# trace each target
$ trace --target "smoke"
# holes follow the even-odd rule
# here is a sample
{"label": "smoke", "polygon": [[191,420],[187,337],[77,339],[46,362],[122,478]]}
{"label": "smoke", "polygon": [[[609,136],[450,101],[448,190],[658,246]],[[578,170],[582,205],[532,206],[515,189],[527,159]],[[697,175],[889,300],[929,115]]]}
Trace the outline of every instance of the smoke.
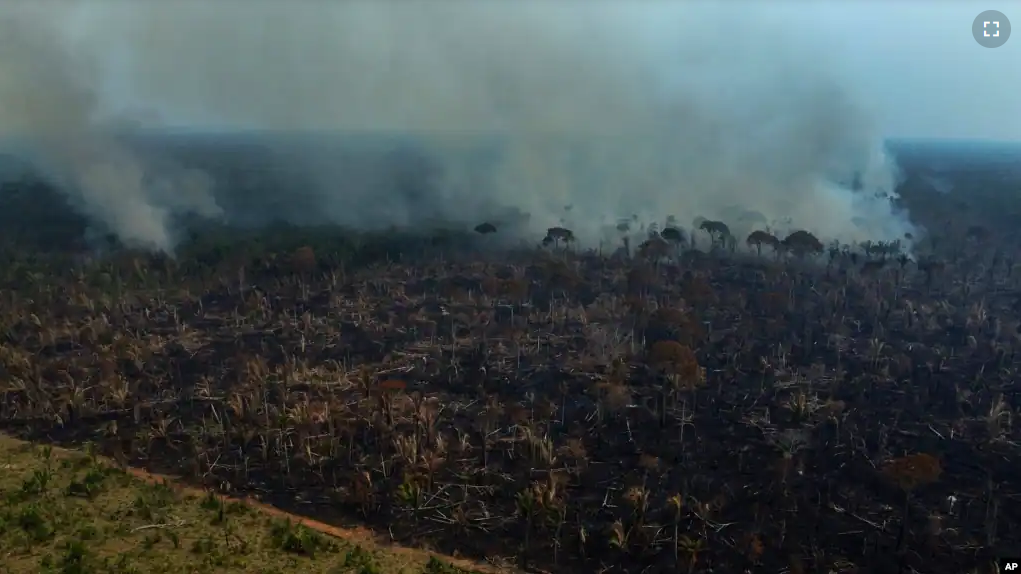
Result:
{"label": "smoke", "polygon": [[[401,175],[392,161],[362,162],[340,152],[268,146],[261,170],[293,174],[274,190],[273,212],[301,221],[326,220],[365,228],[417,224],[437,218],[474,223],[516,211],[529,214],[520,231],[532,233],[567,224],[586,243],[606,238],[621,218],[663,222],[670,214],[684,223],[697,216],[723,220],[740,232],[768,223],[778,230],[807,229],[822,237],[846,241],[900,239],[912,226],[891,204],[899,173],[841,69],[840,58],[809,32],[796,39],[773,19],[746,9],[747,17],[712,4],[588,2],[583,9],[569,2],[368,2],[302,3],[181,0],[173,3],[88,2],[69,9],[49,8],[45,19],[66,25],[0,32],[0,109],[35,94],[13,125],[46,141],[45,154],[74,185],[88,213],[125,238],[159,247],[171,246],[170,214],[186,211],[216,215],[208,179],[162,176],[161,194],[145,182],[151,165],[112,138],[94,116],[97,110],[157,110],[166,128],[284,133],[305,132],[372,135],[408,143],[422,168]],[[75,60],[89,54],[94,73],[86,75]],[[135,118],[143,128],[160,127],[147,118]],[[233,184],[209,169],[220,186]],[[102,87],[83,79],[105,77]],[[0,128],[11,128],[5,113]]]}
{"label": "smoke", "polygon": [[193,213],[208,217],[220,215],[211,193],[211,180],[199,171],[181,169],[166,161],[159,163],[136,152],[117,135],[129,118],[102,115],[100,86],[97,82],[97,62],[80,56],[73,49],[59,23],[20,3],[5,7],[0,17],[0,139],[11,151],[24,155],[41,174],[69,196],[70,202],[104,230],[116,234],[127,244],[168,252],[175,242],[170,227],[173,215]]}

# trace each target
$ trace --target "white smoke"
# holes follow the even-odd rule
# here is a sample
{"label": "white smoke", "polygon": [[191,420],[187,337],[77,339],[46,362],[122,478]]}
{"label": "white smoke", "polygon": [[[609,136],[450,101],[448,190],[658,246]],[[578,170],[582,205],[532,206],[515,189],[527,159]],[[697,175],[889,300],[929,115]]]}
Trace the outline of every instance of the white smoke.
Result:
{"label": "white smoke", "polygon": [[200,172],[181,169],[165,162],[160,168],[126,145],[116,135],[124,118],[101,117],[101,87],[97,81],[97,61],[76,53],[68,41],[66,30],[46,12],[37,12],[19,4],[5,7],[0,16],[0,140],[28,156],[46,177],[71,196],[72,202],[94,220],[129,244],[168,252],[175,242],[169,227],[172,214],[196,213],[209,217],[219,215],[219,210],[210,194],[212,181]]}
{"label": "white smoke", "polygon": [[[169,245],[168,212],[217,213],[204,180],[163,184],[176,202],[159,199],[145,182],[146,164],[100,135],[91,115],[97,109],[158,109],[167,125],[192,128],[283,131],[350,131],[416,135],[418,144],[437,167],[429,211],[450,219],[476,222],[497,207],[514,207],[531,214],[530,231],[566,223],[584,240],[596,240],[620,218],[690,221],[695,215],[724,220],[737,208],[759,219],[845,241],[900,239],[912,226],[890,203],[899,174],[843,75],[839,59],[817,37],[797,38],[760,12],[700,3],[587,3],[450,1],[298,3],[227,0],[130,3],[97,1],[67,9],[48,8],[45,19],[66,24],[26,34],[0,34],[0,106],[5,108],[42,83],[45,94],[14,124],[22,130],[47,136],[49,156],[76,182],[89,213],[128,238],[159,246]],[[273,160],[305,173],[315,201],[307,208],[343,224],[370,226],[414,223],[423,210],[386,184],[386,176],[322,158],[277,154]],[[484,170],[464,149],[468,136],[492,139],[499,149]],[[85,54],[101,69],[88,76],[73,66]],[[102,90],[82,76],[109,78]]]}

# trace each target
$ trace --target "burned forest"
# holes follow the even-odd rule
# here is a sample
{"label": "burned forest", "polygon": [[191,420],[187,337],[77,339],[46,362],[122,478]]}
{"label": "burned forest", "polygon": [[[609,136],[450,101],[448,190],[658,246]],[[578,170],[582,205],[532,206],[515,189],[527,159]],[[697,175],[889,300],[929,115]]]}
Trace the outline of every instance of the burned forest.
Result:
{"label": "burned forest", "polygon": [[913,572],[939,573],[994,572],[995,559],[1021,544],[1021,429],[1012,426],[1021,404],[1021,271],[1018,198],[1021,175],[1002,166],[953,165],[940,174],[954,189],[934,189],[929,150],[915,150],[901,159],[905,172],[898,199],[920,232],[899,242],[833,243],[821,229],[778,232],[766,225],[736,237],[727,223],[679,213],[668,221],[621,221],[621,241],[588,250],[565,223],[514,247],[497,246],[501,221],[478,221],[444,233],[353,232],[327,226],[208,227],[191,233],[172,257],[111,245],[90,251],[76,215],[55,216],[45,185],[5,183],[0,282],[0,422],[4,432],[43,443],[93,448],[122,462],[225,493],[248,496],[333,525],[364,525],[395,541],[534,572]]}

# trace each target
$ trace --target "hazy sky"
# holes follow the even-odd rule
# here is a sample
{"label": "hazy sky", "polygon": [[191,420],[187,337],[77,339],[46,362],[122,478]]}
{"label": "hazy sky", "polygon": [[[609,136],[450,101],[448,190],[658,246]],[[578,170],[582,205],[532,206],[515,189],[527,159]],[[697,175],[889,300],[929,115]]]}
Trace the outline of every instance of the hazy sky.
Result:
{"label": "hazy sky", "polygon": [[774,11],[790,13],[791,22],[801,27],[818,18],[830,39],[828,43],[839,50],[848,64],[848,77],[858,84],[864,101],[871,102],[884,133],[893,136],[959,138],[1021,139],[1021,28],[1016,28],[1006,45],[991,49],[978,45],[971,33],[972,21],[984,10],[997,10],[1005,14],[1015,26],[1021,27],[1021,2],[973,2],[965,0],[892,0],[884,2],[834,2],[808,10],[806,1]]}
{"label": "hazy sky", "polygon": [[[1021,80],[1021,31],[1002,48],[981,48],[971,36],[971,21],[984,9],[999,9],[1021,26],[1021,1],[982,3],[965,0],[819,0],[708,3],[659,0],[632,4],[630,8],[617,8],[620,33],[633,35],[635,43],[671,43],[679,61],[698,51],[715,51],[718,57],[736,59],[807,57],[818,65],[828,66],[846,89],[856,92],[858,104],[873,113],[882,133],[889,136],[958,137],[1013,139],[1021,137],[1021,98],[1016,97]],[[187,0],[171,3],[135,3],[131,10],[112,2],[87,1],[69,27],[92,47],[111,70],[120,65],[121,73],[111,72],[105,102],[159,110],[165,122],[191,124],[216,121],[258,123],[266,118],[224,118],[223,96],[259,92],[287,100],[278,82],[285,78],[298,84],[329,72],[332,61],[345,62],[337,52],[351,47],[343,37],[350,27],[344,24],[362,17],[367,26],[378,26],[378,34],[415,35],[406,42],[408,47],[420,45],[422,33],[442,36],[445,30],[428,30],[395,1],[374,0],[390,7],[388,17],[360,12],[355,2],[249,2],[241,15],[234,0],[212,2]],[[608,12],[595,2],[541,1],[537,4],[523,1],[521,11],[547,11],[545,37],[560,27],[565,35],[579,33],[569,23],[587,13]],[[373,58],[398,58],[403,40],[388,38],[373,46],[357,46],[362,62],[384,65]],[[646,53],[665,71],[669,69],[668,50]],[[521,28],[518,35],[527,54],[530,30]],[[128,54],[136,54],[133,70],[125,72]],[[328,78],[322,89],[342,91]],[[370,81],[371,71],[361,70],[361,81]],[[478,25],[477,19],[465,18],[462,25]],[[467,0],[453,0],[451,5],[467,7]],[[421,78],[406,78],[410,90]],[[308,103],[308,96],[297,96],[291,101]],[[162,94],[163,103],[152,101]]]}
{"label": "hazy sky", "polygon": [[[207,180],[193,173],[154,176],[153,160],[126,148],[104,128],[122,126],[290,130],[359,130],[424,133],[419,150],[437,167],[431,186],[439,194],[419,205],[399,194],[391,172],[340,167],[334,159],[284,155],[273,160],[307,176],[300,186],[315,191],[314,213],[345,224],[382,225],[415,222],[426,206],[445,218],[478,219],[505,205],[532,214],[535,228],[560,223],[569,204],[576,232],[596,240],[620,217],[702,216],[803,228],[842,240],[901,238],[911,227],[883,196],[894,191],[899,173],[883,148],[883,137],[1021,139],[1021,33],[999,49],[982,48],[971,35],[977,14],[996,7],[1021,26],[1021,1],[991,6],[968,0],[617,1],[595,0],[223,0],[37,2],[0,0],[0,136],[30,134],[56,173],[75,182],[92,214],[126,237],[165,249],[174,242],[167,214],[181,211],[216,212]],[[465,139],[436,136],[468,132],[500,134],[501,152],[484,174],[466,155]],[[868,193],[853,193],[845,182],[859,180]]]}

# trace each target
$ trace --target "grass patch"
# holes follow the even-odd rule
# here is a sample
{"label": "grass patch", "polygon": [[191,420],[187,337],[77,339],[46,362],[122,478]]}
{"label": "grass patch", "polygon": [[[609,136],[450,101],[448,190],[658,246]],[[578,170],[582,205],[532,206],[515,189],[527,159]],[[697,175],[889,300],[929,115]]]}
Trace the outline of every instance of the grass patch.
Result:
{"label": "grass patch", "polygon": [[380,547],[370,541],[338,539],[303,525],[300,521],[272,517],[242,502],[226,499],[212,493],[194,494],[166,482],[150,484],[90,454],[39,447],[0,435],[0,553],[3,557],[2,573],[114,574],[119,573],[199,573],[214,568],[221,572],[290,573],[327,572],[341,574],[470,574],[426,552]]}

